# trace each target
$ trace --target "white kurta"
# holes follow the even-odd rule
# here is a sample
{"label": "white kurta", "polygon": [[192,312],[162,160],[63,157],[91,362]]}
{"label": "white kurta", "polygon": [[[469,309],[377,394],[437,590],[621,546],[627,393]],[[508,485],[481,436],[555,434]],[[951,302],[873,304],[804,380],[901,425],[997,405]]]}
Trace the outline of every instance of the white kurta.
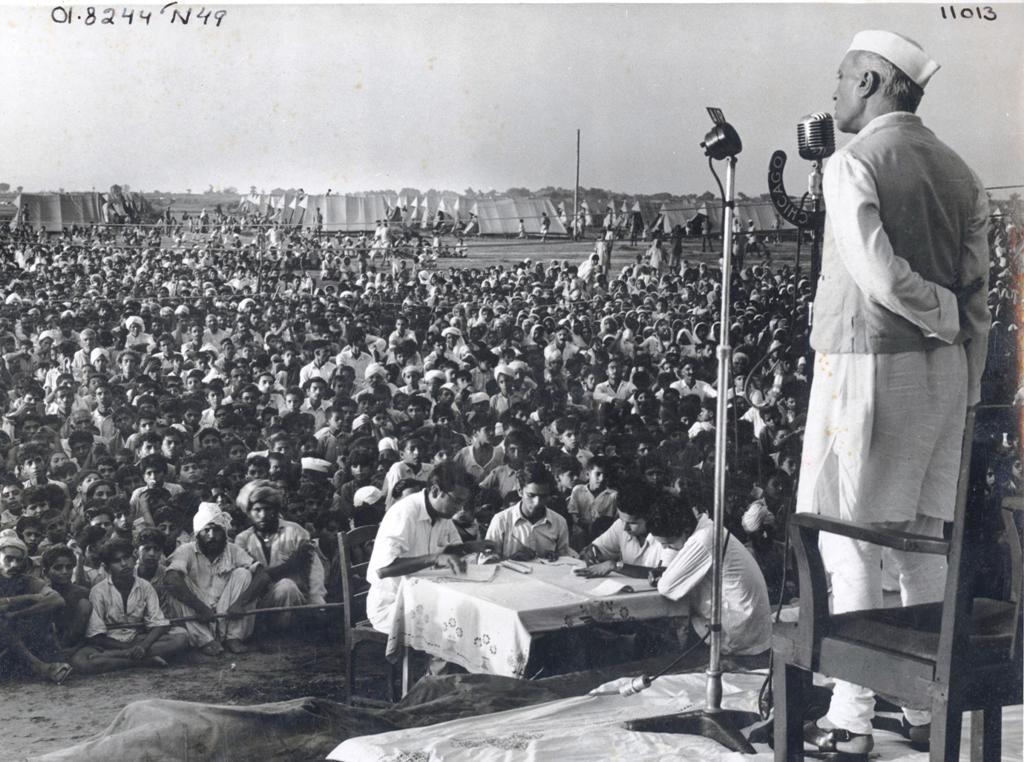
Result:
{"label": "white kurta", "polygon": [[919,515],[952,520],[958,476],[967,389],[967,364],[964,349],[959,344],[931,351],[878,355],[817,353],[810,397],[796,510],[863,522],[910,521]]}
{"label": "white kurta", "polygon": [[[977,402],[987,328],[971,323],[972,334],[980,334],[971,349],[970,368],[964,347],[954,343],[961,328],[954,294],[913,274],[906,260],[895,255],[881,222],[878,193],[871,170],[851,151],[838,151],[826,167],[823,187],[834,241],[842,265],[861,291],[869,298],[921,328],[923,336],[940,338],[951,345],[931,351],[888,354],[816,354],[797,498],[797,512],[812,512],[863,522],[908,521],[919,515],[952,520],[965,414],[968,401]],[[981,192],[961,272],[964,284],[988,271],[984,223],[988,215],[986,196]],[[858,138],[887,121],[887,114],[866,127]]]}
{"label": "white kurta", "polygon": [[[936,337],[949,344],[936,349],[886,354],[816,353],[796,509],[932,536],[941,536],[942,522],[953,519],[966,407],[978,400],[988,326],[987,311],[974,304],[967,309],[965,331],[974,341],[968,349],[956,342],[961,326],[955,294],[914,274],[906,260],[896,255],[881,221],[879,196],[872,169],[851,150],[839,150],[826,169],[824,187],[836,257],[831,266],[844,268],[865,297],[918,327],[924,337]],[[833,613],[882,606],[882,548],[824,532],[820,541],[823,562],[831,580]],[[886,563],[899,579],[903,606],[941,599],[946,570],[944,557],[886,551]],[[846,681],[836,680],[827,718],[835,726],[857,733],[871,733],[874,697],[870,690]],[[984,193],[979,192],[957,271],[965,284],[987,273],[986,223],[988,211]],[[867,125],[847,148],[876,128],[906,117],[897,113],[880,116]],[[931,721],[926,712],[904,710],[908,720],[917,726]]]}

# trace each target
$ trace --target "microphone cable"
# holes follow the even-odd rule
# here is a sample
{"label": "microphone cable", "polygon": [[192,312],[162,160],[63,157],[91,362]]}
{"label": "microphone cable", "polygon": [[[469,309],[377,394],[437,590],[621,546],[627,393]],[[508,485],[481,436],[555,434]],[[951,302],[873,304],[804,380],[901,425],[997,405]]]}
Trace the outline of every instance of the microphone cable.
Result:
{"label": "microphone cable", "polygon": [[591,695],[606,695],[616,693],[623,696],[633,695],[649,688],[653,682],[666,674],[681,662],[687,656],[699,646],[706,643],[710,635],[710,629],[695,642],[684,649],[682,653],[678,656],[665,667],[651,676],[639,675],[633,678],[631,682],[615,690],[607,690],[600,693],[591,692]]}
{"label": "microphone cable", "polygon": [[[726,215],[727,202],[725,196],[725,190],[717,173],[714,167],[713,160],[709,155],[708,160],[709,169],[717,184],[722,200],[722,219],[723,231],[722,229],[723,242],[725,237],[724,223]],[[731,257],[731,251],[727,254]],[[723,256],[727,255],[723,251]],[[708,222],[710,227],[710,218]]]}

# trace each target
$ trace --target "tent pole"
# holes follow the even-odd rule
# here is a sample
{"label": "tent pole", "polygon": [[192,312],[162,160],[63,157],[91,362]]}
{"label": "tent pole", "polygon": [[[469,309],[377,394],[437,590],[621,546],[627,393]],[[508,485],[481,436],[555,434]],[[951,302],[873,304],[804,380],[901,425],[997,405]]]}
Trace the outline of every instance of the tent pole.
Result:
{"label": "tent pole", "polygon": [[578,236],[578,230],[577,226],[578,222],[579,205],[578,203],[580,167],[580,129],[577,129],[576,154],[576,170],[574,192],[573,200],[574,198],[573,216],[571,222],[573,233],[572,237],[575,241]]}

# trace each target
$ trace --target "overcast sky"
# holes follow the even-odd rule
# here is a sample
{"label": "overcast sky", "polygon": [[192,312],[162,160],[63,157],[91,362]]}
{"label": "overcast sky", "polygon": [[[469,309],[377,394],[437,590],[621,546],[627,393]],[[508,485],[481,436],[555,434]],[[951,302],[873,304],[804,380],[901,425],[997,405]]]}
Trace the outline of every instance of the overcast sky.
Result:
{"label": "overcast sky", "polygon": [[298,187],[313,192],[415,187],[457,190],[574,185],[575,129],[582,129],[582,185],[628,193],[701,192],[713,186],[699,143],[710,124],[703,107],[719,105],[743,138],[736,186],[750,195],[765,192],[768,157],[778,147],[790,153],[789,189],[800,192],[809,167],[796,156],[795,123],[808,112],[830,110],[835,70],[854,33],[865,28],[890,29],[914,38],[943,66],[929,86],[919,113],[938,135],[962,154],[988,185],[1024,184],[1024,49],[1019,43],[1024,5],[993,5],[997,20],[943,19],[938,4],[828,5],[824,4],[596,5],[232,6],[218,29],[194,19],[184,28],[156,10],[148,26],[117,16],[113,25],[52,22],[51,6],[0,7],[0,136],[0,181],[29,190],[106,188],[120,182],[142,190]]}

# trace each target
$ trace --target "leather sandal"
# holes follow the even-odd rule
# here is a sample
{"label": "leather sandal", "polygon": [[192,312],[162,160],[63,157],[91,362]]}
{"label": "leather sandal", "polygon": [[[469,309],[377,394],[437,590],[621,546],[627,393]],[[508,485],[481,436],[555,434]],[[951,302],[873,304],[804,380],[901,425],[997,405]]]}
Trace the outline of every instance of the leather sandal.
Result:
{"label": "leather sandal", "polygon": [[868,753],[873,749],[873,736],[869,734],[860,734],[841,728],[821,728],[815,720],[804,725],[804,738],[805,746],[812,746],[813,758],[831,760],[835,762],[863,762],[868,759]]}

